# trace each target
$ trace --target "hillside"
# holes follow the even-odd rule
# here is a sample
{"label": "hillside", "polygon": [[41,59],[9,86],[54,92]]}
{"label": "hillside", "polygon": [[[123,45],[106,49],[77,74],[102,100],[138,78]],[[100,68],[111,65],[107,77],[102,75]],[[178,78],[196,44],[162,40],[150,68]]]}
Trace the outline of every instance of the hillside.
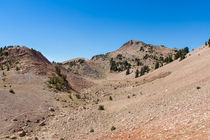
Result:
{"label": "hillside", "polygon": [[125,71],[129,69],[130,72],[133,72],[137,70],[141,70],[141,68],[145,66],[148,67],[148,72],[153,71],[156,67],[157,64],[159,68],[160,67],[172,61],[171,59],[174,59],[174,55],[177,53],[178,49],[171,49],[164,46],[157,46],[134,40],[130,40],[117,50],[116,51],[105,54],[93,56],[91,60],[81,59],[75,59],[67,61],[62,63],[62,65],[70,71],[74,72],[76,74],[90,77],[95,78],[104,78],[110,73],[114,72],[116,73]]}
{"label": "hillside", "polygon": [[78,58],[76,59],[75,59],[63,62],[62,64],[61,62],[61,65],[71,72],[75,74],[80,76],[84,76],[93,78],[97,79],[98,78],[104,78],[105,76],[104,71],[99,64],[96,63],[83,58]]}
{"label": "hillside", "polygon": [[1,69],[18,69],[16,70],[22,73],[26,73],[32,71],[36,73],[37,74],[41,74],[46,75],[49,70],[48,69],[50,68],[51,64],[41,53],[33,49],[29,49],[25,47],[17,47],[9,46],[8,48],[4,48],[2,51],[0,58],[0,63]]}
{"label": "hillside", "polygon": [[[56,64],[50,62],[39,52],[33,49],[30,49],[26,47],[14,46],[8,46],[10,47],[0,48],[0,111],[1,109],[0,118],[0,139],[5,139],[5,136],[1,136],[7,134],[13,136],[13,134],[20,135],[17,133],[24,133],[24,135],[30,135],[34,133],[39,130],[41,126],[46,125],[46,123],[52,114],[51,107],[56,106],[58,100],[67,101],[64,99],[59,98],[62,93],[67,95],[72,93],[72,96],[78,94],[81,89],[86,88],[92,86],[92,83],[67,71],[65,68],[60,67]],[[72,103],[71,105],[77,105],[77,103]],[[59,69],[59,73],[55,70],[58,68]],[[52,80],[52,83],[48,82]]]}
{"label": "hillside", "polygon": [[[3,70],[0,70],[0,101],[2,113],[0,115],[0,133],[0,139],[6,139],[13,136],[19,139],[48,139],[52,140],[63,139],[67,140],[72,139],[97,139],[101,140],[120,139],[202,139],[207,140],[209,135],[209,126],[210,116],[209,112],[210,92],[209,93],[210,85],[210,62],[209,60],[210,48],[207,44],[187,54],[185,49],[181,50],[167,48],[163,46],[156,46],[150,45],[137,41],[129,41],[116,51],[103,55],[95,56],[90,60],[80,58],[64,62],[61,64],[51,63],[40,53],[34,56],[30,49],[23,47],[17,47],[5,49],[0,60],[0,64],[3,65]],[[52,80],[51,87],[58,81],[68,82],[70,89],[60,90],[49,87],[48,80]],[[140,69],[144,66],[148,66],[150,70],[144,74],[136,78],[134,70]],[[119,64],[117,69],[121,68],[123,71],[112,71],[110,63],[114,61]],[[126,75],[127,68],[123,70],[124,61],[130,64],[130,73]],[[155,63],[158,61],[161,67],[155,68]],[[136,59],[143,64],[137,65]],[[8,62],[12,60],[11,66]],[[146,60],[145,55],[149,56]],[[7,71],[8,64],[10,67]],[[17,64],[15,60],[19,60]],[[19,67],[18,71],[15,67]],[[23,137],[21,133],[25,134]],[[171,57],[172,61],[168,58]]]}
{"label": "hillside", "polygon": [[[208,108],[210,99],[209,88],[210,75],[208,71],[210,71],[210,64],[209,60],[210,48],[206,46],[202,46],[202,47],[188,54],[186,58],[181,61],[177,60],[154,71],[146,75],[136,78],[132,74],[128,76],[113,73],[106,78],[108,79],[99,81],[97,87],[92,87],[84,91],[87,95],[90,94],[96,98],[89,104],[83,106],[77,111],[70,111],[67,109],[62,109],[62,117],[57,117],[51,121],[49,128],[55,128],[49,130],[46,134],[39,133],[40,136],[44,136],[51,139],[54,137],[56,138],[73,139],[151,139],[208,139],[209,133],[208,133],[210,117]],[[57,131],[63,128],[63,132]],[[58,136],[52,135],[53,134],[58,134]]]}

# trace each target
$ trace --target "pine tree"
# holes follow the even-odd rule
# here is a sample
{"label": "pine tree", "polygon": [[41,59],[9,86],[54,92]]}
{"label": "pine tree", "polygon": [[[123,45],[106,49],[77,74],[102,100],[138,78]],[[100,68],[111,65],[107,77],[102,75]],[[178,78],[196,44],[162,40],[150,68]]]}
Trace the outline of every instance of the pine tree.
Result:
{"label": "pine tree", "polygon": [[155,67],[155,69],[158,69],[159,67],[159,62],[156,62]]}
{"label": "pine tree", "polygon": [[135,78],[139,77],[139,70],[137,69],[135,73]]}
{"label": "pine tree", "polygon": [[127,68],[126,75],[129,75],[130,73],[130,68]]}

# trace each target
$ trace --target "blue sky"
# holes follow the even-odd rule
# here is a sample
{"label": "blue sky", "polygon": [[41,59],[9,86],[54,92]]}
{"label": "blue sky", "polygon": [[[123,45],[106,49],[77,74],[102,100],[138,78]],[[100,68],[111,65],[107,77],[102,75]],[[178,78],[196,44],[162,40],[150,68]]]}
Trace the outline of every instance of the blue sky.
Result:
{"label": "blue sky", "polygon": [[129,40],[137,40],[156,45],[164,45],[171,48],[182,48],[188,45],[191,49],[196,48],[204,44],[204,42],[210,38],[210,0],[122,0],[0,0],[0,46],[11,45],[24,45],[30,48],[33,48],[43,53],[49,60],[59,62],[77,57],[91,58],[93,55],[100,54],[116,50],[123,44]]}

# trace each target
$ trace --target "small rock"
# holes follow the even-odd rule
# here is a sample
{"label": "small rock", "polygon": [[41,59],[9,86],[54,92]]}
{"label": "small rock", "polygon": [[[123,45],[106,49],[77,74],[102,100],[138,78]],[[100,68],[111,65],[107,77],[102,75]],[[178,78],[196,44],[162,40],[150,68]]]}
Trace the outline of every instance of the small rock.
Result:
{"label": "small rock", "polygon": [[51,113],[49,113],[48,116],[50,117],[51,116],[55,116],[55,114]]}
{"label": "small rock", "polygon": [[14,135],[13,135],[8,138],[12,139],[16,139],[18,138]]}
{"label": "small rock", "polygon": [[18,134],[20,137],[24,137],[26,134],[26,132],[25,131],[22,131],[18,132]]}
{"label": "small rock", "polygon": [[13,118],[13,121],[17,121],[16,117],[14,120]]}
{"label": "small rock", "polygon": [[49,111],[55,112],[53,111],[55,111],[53,107],[49,107]]}
{"label": "small rock", "polygon": [[35,120],[34,123],[39,123],[41,121],[39,120]]}
{"label": "small rock", "polygon": [[38,140],[38,137],[35,137],[34,140]]}
{"label": "small rock", "polygon": [[43,121],[38,125],[41,126],[45,126],[45,124],[46,126],[45,121]]}

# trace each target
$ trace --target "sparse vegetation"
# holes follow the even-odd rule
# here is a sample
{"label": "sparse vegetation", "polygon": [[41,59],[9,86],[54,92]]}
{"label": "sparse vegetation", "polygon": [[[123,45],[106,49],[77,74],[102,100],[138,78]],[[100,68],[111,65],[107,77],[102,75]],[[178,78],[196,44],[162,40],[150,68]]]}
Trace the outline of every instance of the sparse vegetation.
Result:
{"label": "sparse vegetation", "polygon": [[4,69],[3,65],[0,66],[2,71],[3,69],[4,71]]}
{"label": "sparse vegetation", "polygon": [[21,70],[20,69],[17,65],[16,70],[17,71]]}
{"label": "sparse vegetation", "polygon": [[144,60],[145,58],[145,60],[149,58],[149,55],[147,53],[143,58]]}
{"label": "sparse vegetation", "polygon": [[205,42],[206,47],[207,46],[210,47],[210,40],[209,38],[207,42]]}
{"label": "sparse vegetation", "polygon": [[111,128],[111,132],[112,131],[116,130],[116,127],[112,126]]}
{"label": "sparse vegetation", "polygon": [[36,50],[32,48],[29,50],[33,53],[31,54],[36,54]]}
{"label": "sparse vegetation", "polygon": [[93,133],[94,131],[93,127],[90,131],[90,133]]}
{"label": "sparse vegetation", "polygon": [[168,63],[173,62],[172,56],[170,55],[164,59],[164,62],[168,64]]}
{"label": "sparse vegetation", "polygon": [[73,100],[72,96],[70,95],[72,94],[68,95],[68,97],[72,100]]}
{"label": "sparse vegetation", "polygon": [[210,48],[210,39],[208,39],[208,45]]}
{"label": "sparse vegetation", "polygon": [[131,67],[131,63],[130,65],[127,61],[120,61],[118,62],[114,61],[113,57],[110,61],[110,71],[119,72],[129,69]]}
{"label": "sparse vegetation", "polygon": [[174,57],[175,60],[179,58],[180,58],[180,61],[186,58],[186,54],[189,53],[189,48],[187,47],[183,48],[185,49],[178,50]]}
{"label": "sparse vegetation", "polygon": [[113,100],[112,96],[109,96],[109,100],[112,101]]}
{"label": "sparse vegetation", "polygon": [[81,96],[79,94],[75,94],[75,96],[77,99],[81,99]]}
{"label": "sparse vegetation", "polygon": [[141,61],[140,63],[140,59],[136,58],[135,60],[137,64],[137,66],[142,66],[143,64]]}
{"label": "sparse vegetation", "polygon": [[141,68],[140,75],[141,76],[145,74],[145,73],[150,71],[150,70],[148,66],[144,66]]}
{"label": "sparse vegetation", "polygon": [[55,68],[55,73],[59,76],[61,76],[61,71],[59,67],[57,65]]}
{"label": "sparse vegetation", "polygon": [[140,47],[140,51],[144,51],[144,47]]}
{"label": "sparse vegetation", "polygon": [[159,62],[156,62],[155,65],[155,69],[158,69],[160,66]]}
{"label": "sparse vegetation", "polygon": [[129,75],[130,73],[130,68],[127,68],[126,73],[126,75]]}
{"label": "sparse vegetation", "polygon": [[69,90],[70,86],[69,88],[69,84],[66,78],[67,78],[66,75],[62,74],[61,73],[60,69],[59,67],[55,67],[55,71],[56,75],[54,73],[54,76],[50,77],[48,83],[49,83],[49,87],[52,88],[53,88],[60,91],[62,90],[67,91],[65,90]]}
{"label": "sparse vegetation", "polygon": [[200,89],[202,88],[199,86],[197,86],[198,91]]}
{"label": "sparse vegetation", "polygon": [[104,106],[103,105],[99,105],[98,111],[99,110],[104,110]]}
{"label": "sparse vegetation", "polygon": [[12,94],[16,94],[15,93],[13,89],[11,89],[8,91]]}
{"label": "sparse vegetation", "polygon": [[139,76],[139,70],[137,69],[135,73],[135,78],[138,78]]}

